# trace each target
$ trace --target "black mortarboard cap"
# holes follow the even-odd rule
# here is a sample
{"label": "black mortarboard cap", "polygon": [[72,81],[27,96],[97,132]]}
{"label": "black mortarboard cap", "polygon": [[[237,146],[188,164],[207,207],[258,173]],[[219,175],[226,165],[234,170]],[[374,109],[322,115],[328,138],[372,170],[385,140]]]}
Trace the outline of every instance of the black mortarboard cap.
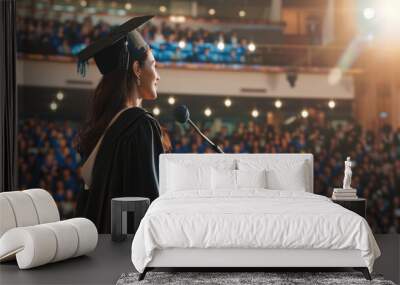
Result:
{"label": "black mortarboard cap", "polygon": [[133,59],[137,59],[150,48],[149,47],[140,34],[140,33],[134,30],[155,16],[150,15],[146,16],[135,17],[115,28],[105,37],[96,41],[78,53],[78,72],[83,76],[85,76],[88,60],[93,57],[100,72],[104,75],[118,69],[128,69]]}

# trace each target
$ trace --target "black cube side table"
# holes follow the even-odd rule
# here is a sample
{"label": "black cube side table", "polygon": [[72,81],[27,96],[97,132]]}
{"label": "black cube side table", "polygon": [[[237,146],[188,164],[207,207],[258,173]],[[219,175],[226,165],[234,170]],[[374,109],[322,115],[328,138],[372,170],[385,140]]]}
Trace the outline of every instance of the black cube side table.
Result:
{"label": "black cube side table", "polygon": [[111,235],[112,241],[122,241],[126,239],[127,235],[127,212],[133,212],[134,218],[134,234],[139,226],[141,220],[144,216],[150,204],[150,199],[141,197],[121,197],[119,198],[113,198],[111,201]]}
{"label": "black cube side table", "polygon": [[350,210],[360,215],[361,217],[366,218],[366,199],[362,198],[358,198],[356,199],[332,199],[333,202],[338,204],[349,210]]}

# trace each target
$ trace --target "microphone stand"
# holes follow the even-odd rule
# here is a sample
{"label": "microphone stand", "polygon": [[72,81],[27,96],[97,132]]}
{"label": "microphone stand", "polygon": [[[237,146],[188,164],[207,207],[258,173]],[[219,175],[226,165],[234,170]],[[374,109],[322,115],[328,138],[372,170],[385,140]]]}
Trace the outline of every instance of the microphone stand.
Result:
{"label": "microphone stand", "polygon": [[189,117],[188,122],[201,136],[204,140],[206,140],[213,150],[218,153],[224,153],[220,147],[214,143],[202,133],[198,127],[192,122],[190,118]]}

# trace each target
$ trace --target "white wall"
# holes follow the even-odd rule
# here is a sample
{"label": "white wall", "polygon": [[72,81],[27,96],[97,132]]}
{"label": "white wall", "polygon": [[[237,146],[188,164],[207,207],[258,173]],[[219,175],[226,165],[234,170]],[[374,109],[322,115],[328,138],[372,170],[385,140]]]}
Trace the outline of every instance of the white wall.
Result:
{"label": "white wall", "polygon": [[[161,67],[159,71],[161,78],[159,85],[159,93],[166,93],[188,95],[245,96],[260,97],[271,97],[329,99],[354,99],[354,84],[352,76],[345,76],[341,82],[334,86],[328,85],[327,74],[299,73],[295,88],[291,88],[286,79],[286,74],[277,72],[269,73],[262,71],[255,71],[215,70],[172,68]],[[17,81],[19,85],[68,88],[94,89],[101,76],[94,64],[89,65],[86,78],[82,79],[77,73],[75,64],[70,62],[63,63],[47,61],[19,60],[17,62]]]}

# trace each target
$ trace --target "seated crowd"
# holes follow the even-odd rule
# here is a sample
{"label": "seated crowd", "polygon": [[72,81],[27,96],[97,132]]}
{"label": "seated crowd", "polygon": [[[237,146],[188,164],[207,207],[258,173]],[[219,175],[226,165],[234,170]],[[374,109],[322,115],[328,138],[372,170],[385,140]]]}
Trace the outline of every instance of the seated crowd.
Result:
{"label": "seated crowd", "polygon": [[[333,187],[342,187],[345,156],[350,156],[355,163],[352,180],[352,186],[358,189],[358,196],[368,199],[367,212],[367,220],[375,233],[400,232],[400,140],[400,129],[392,130],[388,125],[378,132],[364,131],[360,126],[351,122],[335,127],[330,123],[317,123],[310,120],[290,127],[286,126],[275,127],[251,121],[247,123],[231,124],[214,124],[206,129],[205,133],[216,141],[226,153],[312,153],[314,157],[314,193],[331,197]],[[73,140],[76,130],[68,122],[56,123],[32,118],[20,121],[20,131],[18,135],[19,158],[18,162],[19,172],[19,188],[24,189],[38,187],[48,190],[54,197],[64,218],[74,217],[77,193],[83,189],[80,173],[80,157],[73,147]],[[173,146],[173,153],[206,153],[212,151],[194,130],[184,130],[176,124],[167,125]]]}
{"label": "seated crowd", "polygon": [[[201,28],[196,30],[189,27],[182,27],[177,23],[173,28],[164,21],[159,25],[149,24],[145,25],[141,31],[144,38],[151,46],[156,59],[161,62],[182,62],[239,64],[245,63],[248,45],[247,39],[239,39],[235,32],[225,33],[220,31],[216,32],[209,31]],[[25,18],[17,17],[17,44],[18,52],[32,54],[57,55],[74,55],[94,41],[107,35],[113,27],[109,24],[101,20],[95,24],[91,17],[87,17],[81,22],[74,20],[67,20],[63,22],[56,20]]]}

